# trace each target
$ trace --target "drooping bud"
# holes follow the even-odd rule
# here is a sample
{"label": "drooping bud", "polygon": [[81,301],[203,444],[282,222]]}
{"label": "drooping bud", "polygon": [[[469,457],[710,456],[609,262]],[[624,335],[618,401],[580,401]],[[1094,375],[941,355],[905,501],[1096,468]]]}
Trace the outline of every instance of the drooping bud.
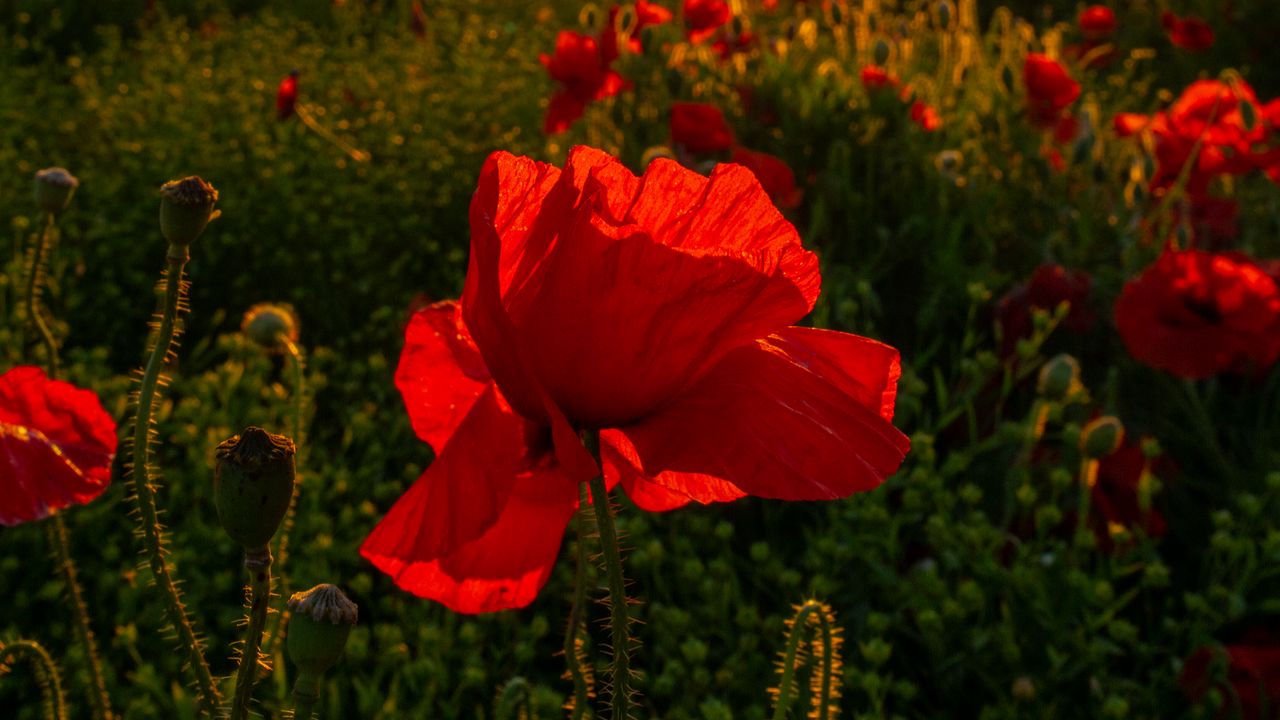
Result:
{"label": "drooping bud", "polygon": [[197,239],[211,220],[218,216],[214,206],[218,198],[218,192],[212,185],[197,176],[166,182],[161,188],[160,222],[162,233],[171,246],[171,255],[174,247],[184,250]]}
{"label": "drooping bud", "polygon": [[1095,460],[1109,456],[1120,448],[1124,437],[1124,427],[1120,420],[1113,416],[1103,416],[1089,422],[1083,429],[1081,433],[1080,443],[1081,451],[1087,458]]}
{"label": "drooping bud", "polygon": [[1079,384],[1080,370],[1079,363],[1070,354],[1060,354],[1049,360],[1042,368],[1039,375],[1037,387],[1037,393],[1050,400],[1059,401],[1063,400]]}
{"label": "drooping bud", "polygon": [[298,668],[299,674],[294,690],[295,695],[302,694],[313,696],[318,692],[319,679],[340,659],[351,631],[358,618],[358,607],[336,585],[320,584],[308,590],[293,594],[288,601],[288,606],[293,615],[288,625],[287,646],[290,658]]}
{"label": "drooping bud", "polygon": [[266,547],[286,514],[292,497],[295,479],[295,446],[286,436],[273,434],[251,425],[240,434],[221,443],[216,450],[214,486],[215,503],[220,521],[226,533],[248,553],[260,551]]}
{"label": "drooping bud", "polygon": [[34,196],[37,206],[46,213],[55,215],[66,209],[79,183],[78,179],[65,169],[60,167],[51,167],[36,172]]}
{"label": "drooping bud", "polygon": [[285,341],[296,342],[298,338],[298,323],[293,310],[289,306],[267,303],[262,303],[253,306],[245,313],[241,328],[247,337],[269,353],[283,353],[287,345]]}
{"label": "drooping bud", "polygon": [[888,61],[890,53],[890,46],[887,40],[883,38],[878,38],[874,44],[873,49],[873,59],[875,64],[879,66],[884,66]]}

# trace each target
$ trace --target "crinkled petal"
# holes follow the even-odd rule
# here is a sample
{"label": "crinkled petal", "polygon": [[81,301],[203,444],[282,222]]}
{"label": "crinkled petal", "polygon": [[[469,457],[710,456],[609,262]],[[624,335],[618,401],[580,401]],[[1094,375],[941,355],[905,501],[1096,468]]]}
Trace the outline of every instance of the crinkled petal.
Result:
{"label": "crinkled petal", "polygon": [[703,504],[730,501],[743,497],[745,493],[731,483],[708,475],[673,472],[660,473],[655,481],[647,478],[641,469],[641,461],[634,446],[624,432],[617,430],[605,430],[600,433],[601,457],[606,481],[621,483],[625,492],[641,509],[652,512],[663,512],[681,507],[695,500]]}
{"label": "crinkled petal", "polygon": [[458,612],[479,613],[524,607],[534,599],[549,577],[557,557],[565,528],[577,507],[578,489],[557,468],[551,467],[522,474],[514,482],[510,499],[492,526],[481,536],[439,557],[427,558],[382,552],[368,541],[361,552],[380,569],[392,576],[398,586],[419,596],[435,600]]}
{"label": "crinkled petal", "polygon": [[489,384],[489,374],[462,320],[460,307],[456,301],[446,301],[433,304],[416,312],[406,328],[405,342],[395,377],[395,383],[403,398],[415,433],[439,452]]}
{"label": "crinkled petal", "polygon": [[846,334],[794,328],[727,355],[704,379],[671,406],[639,423],[621,429],[635,450],[636,467],[651,481],[692,497],[717,494],[721,489],[702,480],[713,477],[753,496],[793,500],[833,499],[874,488],[898,468],[909,447],[908,439],[889,422],[899,365],[896,352],[876,342]]}

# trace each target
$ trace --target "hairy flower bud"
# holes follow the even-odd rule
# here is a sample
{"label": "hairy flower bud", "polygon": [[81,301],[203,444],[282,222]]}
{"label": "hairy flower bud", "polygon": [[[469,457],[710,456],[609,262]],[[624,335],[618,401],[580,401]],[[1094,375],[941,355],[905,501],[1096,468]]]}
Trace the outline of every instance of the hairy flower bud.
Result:
{"label": "hairy flower bud", "polygon": [[1038,393],[1047,399],[1057,401],[1064,400],[1079,383],[1080,367],[1075,358],[1067,354],[1060,354],[1049,360],[1042,368],[1039,375],[1037,387]]}
{"label": "hairy flower bud", "polygon": [[242,323],[242,330],[248,338],[271,354],[285,351],[286,341],[296,342],[298,338],[298,323],[293,310],[289,306],[265,303],[252,306],[245,314]]}
{"label": "hairy flower bud", "polygon": [[1112,454],[1121,446],[1124,436],[1124,428],[1120,420],[1113,416],[1102,416],[1088,423],[1081,432],[1080,446],[1082,452],[1087,458],[1097,460]]}
{"label": "hairy flower bud", "polygon": [[46,213],[55,215],[66,209],[79,183],[78,179],[62,167],[51,167],[36,172],[34,196],[37,206]]}
{"label": "hairy flower bud", "polygon": [[264,549],[281,523],[291,501],[295,479],[295,444],[286,436],[273,434],[251,425],[240,434],[221,443],[216,450],[214,486],[215,503],[221,524],[228,535],[248,552]]}
{"label": "hairy flower bud", "polygon": [[290,657],[299,669],[300,676],[319,677],[329,670],[342,655],[349,635],[358,618],[358,607],[336,585],[320,584],[308,590],[293,594],[287,602],[293,615],[288,627],[287,644]]}
{"label": "hairy flower bud", "polygon": [[218,216],[214,206],[218,198],[218,192],[212,185],[197,176],[166,182],[160,189],[161,197],[160,220],[162,233],[171,246],[184,249],[197,239],[210,221]]}

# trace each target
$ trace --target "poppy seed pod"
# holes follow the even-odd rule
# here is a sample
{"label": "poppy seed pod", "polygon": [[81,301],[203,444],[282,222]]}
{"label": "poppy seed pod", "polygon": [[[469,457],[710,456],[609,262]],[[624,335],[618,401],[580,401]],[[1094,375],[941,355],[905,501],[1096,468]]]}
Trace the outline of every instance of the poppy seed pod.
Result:
{"label": "poppy seed pod", "polygon": [[878,38],[874,44],[873,49],[873,60],[876,65],[882,66],[888,61],[890,53],[890,47],[888,42],[882,38]]}
{"label": "poppy seed pod", "polygon": [[299,683],[306,676],[317,679],[330,669],[341,656],[350,633],[358,618],[358,607],[336,585],[320,584],[306,591],[293,594],[287,602],[293,615],[288,626],[287,643],[290,658],[299,669]]}
{"label": "poppy seed pod", "polygon": [[1049,360],[1042,368],[1039,375],[1037,387],[1038,393],[1049,400],[1061,401],[1079,384],[1080,367],[1075,358],[1067,354],[1060,354]]}
{"label": "poppy seed pod", "polygon": [[221,443],[216,450],[214,486],[215,502],[220,521],[227,534],[248,552],[265,548],[281,523],[291,501],[295,480],[295,444],[286,436],[273,434],[251,425],[240,434]]}
{"label": "poppy seed pod", "polygon": [[1119,419],[1113,416],[1102,416],[1090,422],[1082,429],[1080,443],[1081,451],[1087,458],[1096,460],[1109,456],[1121,447],[1124,437],[1124,428]]}
{"label": "poppy seed pod", "polygon": [[36,172],[34,196],[37,206],[47,213],[56,215],[66,209],[79,183],[78,179],[62,167],[51,167]]}
{"label": "poppy seed pod", "polygon": [[198,176],[191,176],[186,178],[165,183],[160,189],[161,197],[160,220],[162,233],[167,241],[173,246],[185,248],[197,239],[210,221],[217,216],[214,206],[218,198],[218,192],[213,186]]}
{"label": "poppy seed pod", "polygon": [[242,330],[249,339],[270,353],[281,353],[286,345],[285,341],[296,342],[298,338],[298,324],[295,314],[289,306],[267,303],[253,305],[245,314],[242,323]]}

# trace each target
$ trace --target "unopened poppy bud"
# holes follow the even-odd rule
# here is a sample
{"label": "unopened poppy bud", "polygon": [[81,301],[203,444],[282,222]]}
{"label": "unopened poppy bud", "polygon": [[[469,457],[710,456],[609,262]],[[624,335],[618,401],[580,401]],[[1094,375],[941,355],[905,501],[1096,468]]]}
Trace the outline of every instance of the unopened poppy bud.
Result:
{"label": "unopened poppy bud", "polygon": [[1037,392],[1047,399],[1058,401],[1065,399],[1074,387],[1078,384],[1080,375],[1080,367],[1075,358],[1067,354],[1060,354],[1048,361],[1041,369],[1038,380]]}
{"label": "unopened poppy bud", "polygon": [[292,310],[289,306],[265,303],[252,306],[245,314],[242,323],[242,330],[249,339],[270,353],[279,353],[284,351],[287,341],[296,342],[298,338],[298,323]]}
{"label": "unopened poppy bud", "polygon": [[183,179],[171,181],[161,187],[161,198],[160,221],[162,233],[171,246],[186,248],[198,238],[209,222],[217,216],[214,206],[218,198],[218,192],[212,185],[197,176],[191,176]]}
{"label": "unopened poppy bud", "polygon": [[228,535],[248,552],[261,550],[266,547],[282,521],[291,501],[295,482],[295,446],[286,436],[273,434],[251,425],[240,434],[221,443],[216,450],[214,485],[215,503],[220,522]]}
{"label": "unopened poppy bud", "polygon": [[873,59],[875,64],[881,66],[885,65],[889,59],[890,51],[889,43],[884,38],[878,38],[874,44],[873,51]]}
{"label": "unopened poppy bud", "polygon": [[308,590],[293,594],[287,602],[292,615],[287,631],[287,646],[290,658],[297,667],[299,674],[293,691],[295,696],[317,697],[320,679],[341,657],[352,628],[357,622],[358,608],[336,585],[320,584]]}
{"label": "unopened poppy bud", "polygon": [[1124,439],[1124,429],[1122,423],[1113,416],[1103,416],[1092,421],[1085,426],[1081,433],[1080,446],[1083,453],[1087,458],[1095,460],[1106,457],[1118,450]]}
{"label": "unopened poppy bud", "polygon": [[946,30],[950,24],[952,9],[949,0],[939,0],[936,6],[938,23],[940,28]]}
{"label": "unopened poppy bud", "polygon": [[52,167],[35,172],[35,188],[34,195],[37,206],[46,213],[55,215],[66,209],[79,183],[78,179],[69,173],[66,169],[58,167]]}

